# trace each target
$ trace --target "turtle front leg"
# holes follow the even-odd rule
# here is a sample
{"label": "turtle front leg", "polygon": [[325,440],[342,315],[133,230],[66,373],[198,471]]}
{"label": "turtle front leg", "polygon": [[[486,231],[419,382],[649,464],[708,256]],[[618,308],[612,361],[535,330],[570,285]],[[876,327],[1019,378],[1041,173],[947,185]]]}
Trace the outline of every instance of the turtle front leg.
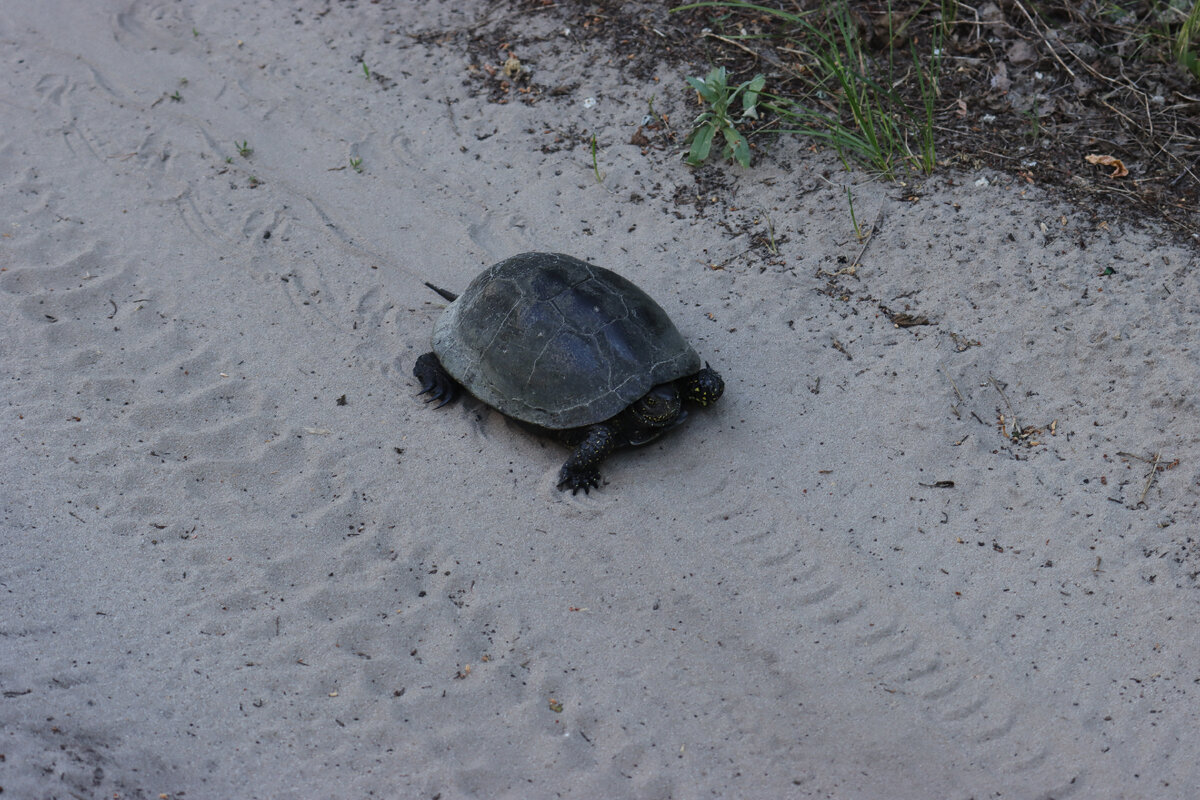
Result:
{"label": "turtle front leg", "polygon": [[439,408],[453,401],[457,397],[461,386],[445,371],[435,353],[430,352],[420,356],[414,365],[413,374],[421,383],[422,390],[418,395],[430,393],[430,397],[425,400],[426,403],[440,401],[435,408]]}
{"label": "turtle front leg", "polygon": [[557,485],[560,490],[570,489],[573,495],[582,488],[586,495],[591,488],[598,488],[600,479],[598,467],[601,461],[611,453],[615,447],[617,439],[616,432],[607,424],[596,424],[587,429],[584,437],[576,446],[574,451],[561,469]]}

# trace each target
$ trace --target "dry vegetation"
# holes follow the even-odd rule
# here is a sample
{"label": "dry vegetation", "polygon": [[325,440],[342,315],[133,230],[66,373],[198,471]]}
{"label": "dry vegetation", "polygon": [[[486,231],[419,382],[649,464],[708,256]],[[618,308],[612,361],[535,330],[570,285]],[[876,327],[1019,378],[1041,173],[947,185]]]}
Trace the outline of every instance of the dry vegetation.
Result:
{"label": "dry vegetation", "polygon": [[[1119,207],[1131,215],[1163,218],[1182,233],[1200,233],[1200,164],[1200,69],[1196,57],[1200,3],[999,0],[971,6],[961,2],[786,1],[761,4],[705,3],[674,12],[671,20],[709,43],[708,59],[726,66],[733,80],[743,80],[760,71],[767,75],[767,91],[787,101],[782,114],[754,126],[759,133],[796,128],[787,108],[813,112],[851,132],[861,129],[841,79],[824,68],[822,31],[842,48],[844,70],[879,91],[877,117],[890,117],[901,124],[902,146],[894,155],[897,171],[922,168],[920,137],[930,133],[936,156],[933,169],[992,167],[1034,184],[1060,188],[1079,200]],[[848,156],[871,166],[871,160],[849,151]]]}

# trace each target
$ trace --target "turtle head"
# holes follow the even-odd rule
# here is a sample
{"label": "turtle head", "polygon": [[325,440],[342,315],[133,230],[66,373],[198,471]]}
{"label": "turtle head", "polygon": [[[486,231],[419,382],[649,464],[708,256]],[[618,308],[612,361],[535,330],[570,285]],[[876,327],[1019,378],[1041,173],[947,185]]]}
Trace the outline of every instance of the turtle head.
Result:
{"label": "turtle head", "polygon": [[681,408],[681,400],[678,391],[672,382],[656,386],[630,406],[629,410],[639,425],[645,428],[659,428],[671,425],[679,416]]}
{"label": "turtle head", "polygon": [[683,381],[683,392],[687,399],[703,407],[710,405],[720,398],[724,390],[724,382],[717,372],[706,363],[703,369]]}

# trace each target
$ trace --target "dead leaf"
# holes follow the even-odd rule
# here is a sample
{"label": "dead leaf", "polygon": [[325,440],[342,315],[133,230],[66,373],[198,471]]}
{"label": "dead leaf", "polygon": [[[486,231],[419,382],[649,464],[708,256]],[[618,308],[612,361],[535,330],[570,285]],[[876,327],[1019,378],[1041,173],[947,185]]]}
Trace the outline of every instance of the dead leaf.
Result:
{"label": "dead leaf", "polygon": [[1012,82],[1008,75],[1006,62],[1000,61],[993,66],[993,74],[990,80],[991,87],[1002,93],[1006,92],[1011,88]]}
{"label": "dead leaf", "polygon": [[1112,166],[1114,170],[1109,177],[1113,178],[1118,178],[1126,176],[1130,173],[1121,160],[1114,157],[1106,155],[1090,154],[1084,158],[1091,164],[1106,166]]}
{"label": "dead leaf", "polygon": [[892,323],[897,327],[909,327],[927,325],[933,324],[925,315],[912,315],[901,312],[891,316]]}
{"label": "dead leaf", "polygon": [[1038,55],[1035,49],[1027,42],[1023,40],[1017,40],[1008,50],[1006,54],[1009,62],[1015,65],[1026,64],[1032,63],[1038,60]]}
{"label": "dead leaf", "polygon": [[897,328],[909,327],[935,324],[927,316],[919,314],[911,314],[903,312],[894,312],[885,306],[880,305],[880,309]]}

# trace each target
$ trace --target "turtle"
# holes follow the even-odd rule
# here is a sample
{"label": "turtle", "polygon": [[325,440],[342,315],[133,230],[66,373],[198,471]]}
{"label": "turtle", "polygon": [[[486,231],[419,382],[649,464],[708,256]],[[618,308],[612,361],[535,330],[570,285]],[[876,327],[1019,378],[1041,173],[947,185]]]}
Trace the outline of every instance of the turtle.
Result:
{"label": "turtle", "polygon": [[709,406],[723,395],[724,381],[685,340],[663,309],[642,290],[619,274],[562,253],[528,252],[502,260],[480,273],[460,295],[426,284],[451,302],[434,325],[432,351],[419,356],[413,369],[427,403],[437,402],[439,408],[455,400],[462,389],[530,430],[555,437],[574,449],[558,475],[558,489],[587,492],[600,486],[599,464],[617,447],[645,445],[684,421],[688,414],[685,405]]}

